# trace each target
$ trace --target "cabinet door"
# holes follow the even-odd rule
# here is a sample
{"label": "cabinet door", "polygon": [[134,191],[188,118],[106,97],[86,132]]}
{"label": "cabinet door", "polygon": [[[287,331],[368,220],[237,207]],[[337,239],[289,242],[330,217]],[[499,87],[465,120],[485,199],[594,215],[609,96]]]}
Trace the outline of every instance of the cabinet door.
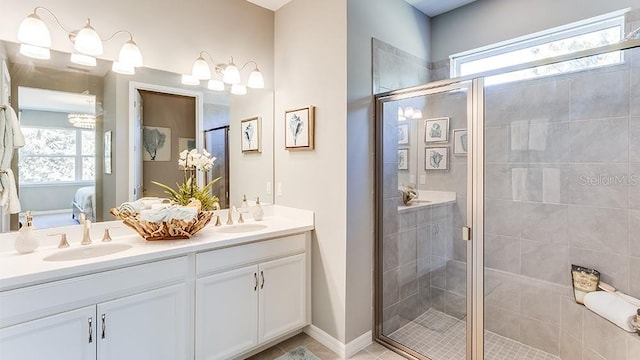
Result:
{"label": "cabinet door", "polygon": [[305,325],[306,319],[306,277],[305,254],[300,254],[264,263],[259,266],[260,275],[259,330],[259,341],[264,342]]}
{"label": "cabinet door", "polygon": [[186,284],[178,284],[99,304],[97,308],[97,324],[98,350],[100,360],[145,359],[161,360],[188,359],[188,321],[187,288]]}
{"label": "cabinet door", "polygon": [[22,360],[45,359],[88,360],[95,360],[96,356],[96,310],[94,306],[82,308],[0,329],[0,359]]}
{"label": "cabinet door", "polygon": [[258,266],[250,266],[198,279],[196,285],[196,358],[209,360],[218,359],[228,359],[253,347],[257,344],[258,276]]}

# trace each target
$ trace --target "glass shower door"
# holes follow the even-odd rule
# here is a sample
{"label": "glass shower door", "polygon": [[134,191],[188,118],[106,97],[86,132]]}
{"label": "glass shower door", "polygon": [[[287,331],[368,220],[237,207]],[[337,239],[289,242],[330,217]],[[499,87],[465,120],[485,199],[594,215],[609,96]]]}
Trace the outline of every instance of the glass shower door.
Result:
{"label": "glass shower door", "polygon": [[471,122],[472,102],[470,81],[433,88],[421,88],[378,96],[377,101],[377,193],[377,223],[376,316],[376,332],[377,338],[410,355],[423,359],[470,359],[468,310],[470,306],[469,273],[467,258],[471,248],[470,242],[463,240],[463,229],[469,222],[469,155],[470,143],[467,131]]}

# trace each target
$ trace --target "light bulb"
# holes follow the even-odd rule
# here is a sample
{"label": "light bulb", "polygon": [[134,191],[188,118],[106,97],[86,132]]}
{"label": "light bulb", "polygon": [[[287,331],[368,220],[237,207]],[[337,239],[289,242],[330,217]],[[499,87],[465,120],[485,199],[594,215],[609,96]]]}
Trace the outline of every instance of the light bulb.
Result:
{"label": "light bulb", "polygon": [[260,89],[264,88],[264,80],[262,75],[260,71],[257,68],[253,71],[252,71],[248,79],[247,85],[249,88]]}
{"label": "light bulb", "polygon": [[21,23],[18,30],[18,39],[21,43],[39,47],[47,48],[51,47],[51,37],[48,29],[46,25],[38,15],[34,12],[26,17]]}
{"label": "light bulb", "polygon": [[135,74],[135,68],[122,63],[116,62],[114,61],[112,65],[112,71],[120,74],[127,75],[131,75]]}
{"label": "light bulb", "polygon": [[142,55],[137,45],[133,40],[129,40],[124,44],[120,50],[119,54],[119,58],[118,62],[127,66],[132,67],[139,67],[143,66],[143,62]]}
{"label": "light bulb", "polygon": [[181,79],[182,84],[186,85],[190,85],[195,86],[200,84],[200,83],[199,79],[198,79],[193,76],[189,74],[183,74],[182,77],[182,81]]}
{"label": "light bulb", "polygon": [[103,46],[102,41],[99,36],[95,30],[91,25],[88,18],[86,25],[81,29],[80,29],[75,37],[74,46],[75,50],[83,54],[94,56],[100,56],[103,52]]}
{"label": "light bulb", "polygon": [[70,61],[74,63],[82,65],[95,67],[97,62],[95,57],[87,55],[75,53],[72,53],[70,57]]}
{"label": "light bulb", "polygon": [[26,56],[37,59],[46,60],[50,59],[50,51],[48,48],[35,46],[27,44],[20,44],[20,53]]}
{"label": "light bulb", "polygon": [[213,80],[209,80],[208,83],[207,88],[211,90],[218,91],[223,91],[225,88],[224,82],[220,81],[222,80],[215,79],[211,79]]}
{"label": "light bulb", "polygon": [[243,95],[247,94],[247,87],[243,85],[237,84],[233,84],[231,88],[231,93],[235,95]]}
{"label": "light bulb", "polygon": [[238,84],[241,82],[240,73],[238,69],[232,61],[224,68],[223,73],[223,81],[228,84]]}
{"label": "light bulb", "polygon": [[202,56],[201,56],[197,58],[197,59],[194,63],[192,69],[192,71],[191,75],[195,78],[199,79],[200,80],[207,80],[211,78],[211,74],[210,67]]}

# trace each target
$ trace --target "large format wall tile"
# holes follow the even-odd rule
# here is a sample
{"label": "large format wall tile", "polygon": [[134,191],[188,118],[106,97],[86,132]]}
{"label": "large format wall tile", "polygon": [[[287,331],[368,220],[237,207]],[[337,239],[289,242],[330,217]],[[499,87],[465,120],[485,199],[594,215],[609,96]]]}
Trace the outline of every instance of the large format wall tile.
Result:
{"label": "large format wall tile", "polygon": [[559,326],[524,317],[520,320],[522,342],[528,345],[555,355],[559,354],[559,350],[560,346],[559,342],[560,334]]}
{"label": "large format wall tile", "polygon": [[561,205],[530,202],[522,203],[522,228],[521,235],[523,239],[559,244],[557,246],[567,246],[569,242],[568,205]]}
{"label": "large format wall tile", "polygon": [[628,209],[629,205],[629,195],[628,191],[629,169],[628,163],[605,164],[590,163],[588,164],[572,164],[569,186],[570,200],[570,204],[581,205],[606,207],[611,208]]}
{"label": "large format wall tile", "polygon": [[629,115],[629,76],[628,71],[611,71],[591,75],[587,73],[583,76],[573,79],[571,83],[571,120],[593,119],[624,116]]}
{"label": "large format wall tile", "polygon": [[571,233],[569,237],[570,241],[570,246],[580,248],[590,249],[590,250],[623,255],[628,255],[628,211],[624,210],[592,207],[576,206],[569,206],[569,216],[568,216]]}
{"label": "large format wall tile", "polygon": [[520,240],[515,237],[509,237],[490,234],[486,234],[484,240],[484,257],[485,267],[509,272],[519,274],[521,269],[520,258]]}
{"label": "large format wall tile", "polygon": [[521,240],[521,252],[522,274],[526,276],[555,283],[560,284],[569,284],[568,248],[564,247],[560,247],[555,244],[537,242],[533,241]]}

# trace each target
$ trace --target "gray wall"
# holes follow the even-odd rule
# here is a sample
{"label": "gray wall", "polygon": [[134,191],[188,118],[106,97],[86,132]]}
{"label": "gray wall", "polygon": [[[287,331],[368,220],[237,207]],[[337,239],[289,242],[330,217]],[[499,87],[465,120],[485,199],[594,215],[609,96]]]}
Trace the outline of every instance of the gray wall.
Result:
{"label": "gray wall", "polygon": [[431,40],[431,61],[435,63],[443,60],[447,60],[450,55],[507,40],[592,17],[629,7],[635,8],[640,6],[640,0],[612,0],[608,1],[594,0],[538,0],[534,1],[526,0],[479,0],[460,8],[431,18],[432,35]]}
{"label": "gray wall", "polygon": [[372,257],[373,247],[373,186],[374,122],[372,90],[372,38],[378,39],[422,59],[430,59],[429,47],[430,30],[428,17],[401,0],[348,0],[347,5],[347,127],[346,165],[347,199],[346,209],[347,225],[347,258],[346,343],[372,329]]}

